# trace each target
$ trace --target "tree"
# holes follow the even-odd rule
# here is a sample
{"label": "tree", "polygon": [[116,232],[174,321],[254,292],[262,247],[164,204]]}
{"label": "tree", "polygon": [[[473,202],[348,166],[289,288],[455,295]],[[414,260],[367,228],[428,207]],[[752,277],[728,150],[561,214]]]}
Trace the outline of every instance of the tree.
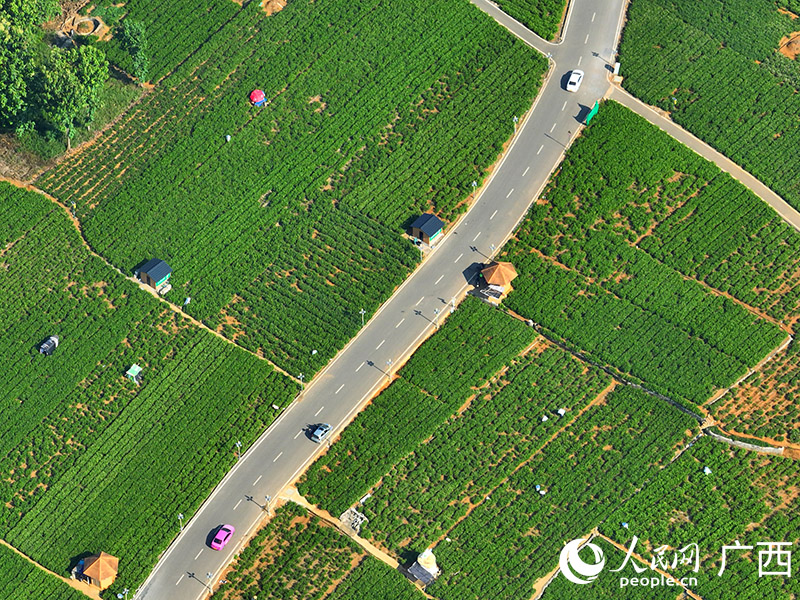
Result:
{"label": "tree", "polygon": [[133,63],[133,71],[132,75],[142,83],[146,80],[148,73],[149,67],[148,46],[145,27],[143,23],[139,21],[131,20],[126,19],[123,23],[121,33],[121,40],[123,45],[131,56]]}
{"label": "tree", "polygon": [[42,119],[64,135],[69,152],[75,125],[91,122],[99,102],[99,91],[108,77],[108,64],[102,51],[89,45],[68,51],[53,49],[49,58],[40,68],[40,95],[39,100]]}
{"label": "tree", "polygon": [[0,128],[8,128],[15,125],[18,117],[27,106],[28,84],[34,72],[33,63],[22,30],[16,27],[4,30],[0,29]]}

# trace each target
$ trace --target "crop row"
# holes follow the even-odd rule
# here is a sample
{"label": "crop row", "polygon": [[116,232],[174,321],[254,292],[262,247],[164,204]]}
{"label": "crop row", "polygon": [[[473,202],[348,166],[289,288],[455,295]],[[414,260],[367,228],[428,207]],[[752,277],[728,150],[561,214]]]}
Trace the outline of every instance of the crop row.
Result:
{"label": "crop row", "polygon": [[7,547],[0,545],[0,596],[5,600],[30,600],[34,597],[38,600],[85,600],[86,596],[50,574],[37,567],[30,562]]}
{"label": "crop row", "polygon": [[359,546],[330,526],[323,525],[321,521],[296,504],[289,503],[276,510],[275,514],[269,522],[248,544],[235,560],[231,571],[226,574],[227,584],[221,585],[217,593],[224,600],[259,597],[263,600],[314,600],[324,597],[331,587],[352,571],[354,564],[361,561],[366,554]]}
{"label": "crop row", "polygon": [[[652,389],[699,404],[716,388],[727,386],[781,343],[786,334],[760,316],[759,309],[781,314],[782,306],[795,306],[798,301],[796,232],[776,223],[776,214],[746,194],[738,184],[620,105],[607,102],[591,128],[569,151],[561,169],[518,230],[506,253],[522,275],[515,281],[516,290],[507,301],[510,308],[544,326],[579,349],[649,385]],[[757,301],[758,307],[747,309],[711,286],[712,282],[733,296]],[[726,206],[730,224],[722,221],[725,211],[708,207],[727,195],[732,199]],[[792,273],[790,290],[773,273]],[[727,242],[726,226],[730,228],[735,245]],[[684,243],[671,243],[679,234]],[[750,277],[740,277],[737,268]],[[716,271],[709,267],[725,265]]]}
{"label": "crop row", "polygon": [[557,34],[566,9],[566,0],[500,0],[496,3],[502,10],[522,23],[544,39],[553,40]]}
{"label": "crop row", "polygon": [[348,575],[326,599],[331,600],[374,600],[377,596],[384,600],[422,600],[426,597],[415,588],[397,569],[393,569],[372,556],[367,556],[361,564]]}
{"label": "crop row", "polygon": [[429,589],[431,594],[444,600],[512,599],[533,597],[533,583],[553,569],[565,542],[585,535],[604,520],[646,481],[666,465],[695,428],[690,418],[677,412],[668,405],[632,388],[625,386],[612,392],[603,404],[593,405],[567,429],[477,506],[433,549],[444,572]]}
{"label": "crop row", "polygon": [[[257,3],[249,3],[91,148],[93,152],[70,159],[41,177],[38,183],[67,203],[74,201],[88,239],[96,250],[126,272],[153,255],[172,265],[174,294],[193,298],[186,310],[250,349],[257,349],[290,372],[308,375],[320,368],[360,327],[359,310],[374,311],[416,264],[418,252],[398,235],[411,218],[432,207],[447,219],[463,211],[472,180],[481,178],[513,130],[512,118],[528,109],[546,67],[545,60],[498,27],[489,17],[465,3],[430,3],[417,0],[413,7],[377,0],[356,4],[335,0],[322,3],[290,3],[277,15],[266,18]],[[263,89],[272,103],[258,110],[246,98],[253,88]],[[320,327],[306,327],[311,315]]]}
{"label": "crop row", "polygon": [[[382,477],[379,486],[371,491],[372,496],[359,508],[369,519],[368,526],[361,529],[383,545],[399,552],[407,548],[420,552],[446,534],[468,511],[470,506],[479,503],[516,469],[542,447],[551,436],[574,420],[582,409],[610,383],[610,378],[598,369],[589,369],[562,350],[544,346],[518,358],[498,375],[488,387],[478,389],[468,407],[435,429],[430,438],[397,463]],[[459,387],[469,389],[470,383],[464,380]]]}
{"label": "crop row", "polygon": [[[637,535],[641,548],[653,548],[664,545],[677,549],[693,543],[698,544],[701,559],[695,592],[710,600],[729,598],[733,585],[738,599],[767,598],[786,600],[796,597],[800,589],[796,577],[758,575],[758,551],[766,549],[757,542],[789,542],[796,546],[800,539],[796,525],[798,505],[792,500],[800,483],[800,470],[793,459],[734,449],[705,437],[645,486],[643,491],[617,510],[607,523],[600,527],[602,532],[626,544],[631,540],[619,539],[623,531],[619,522],[628,522],[627,536]],[[753,550],[727,551],[725,571],[720,575],[722,546],[735,544],[736,539]],[[675,571],[679,576],[686,575],[694,566],[694,562]],[[774,556],[765,570],[780,571]]]}
{"label": "crop row", "polygon": [[781,442],[800,443],[800,361],[800,352],[798,344],[793,340],[785,350],[777,355],[726,396],[712,406],[712,410],[716,419],[724,429],[749,435],[762,436]]}
{"label": "crop row", "polygon": [[624,85],[634,95],[671,113],[674,120],[748,170],[796,207],[800,206],[800,185],[792,174],[800,170],[800,161],[795,150],[800,144],[800,124],[796,117],[800,109],[797,89],[800,84],[800,70],[787,58],[776,53],[782,35],[797,29],[788,16],[779,14],[773,3],[741,1],[726,3],[724,12],[714,0],[700,0],[690,3],[691,7],[665,0],[635,0],[630,7],[620,49]]}
{"label": "crop row", "polygon": [[[197,328],[138,289],[88,253],[63,211],[45,211],[54,205],[41,195],[25,191],[16,214],[33,218],[35,224],[18,227],[25,232],[5,252],[0,277],[0,303],[3,307],[4,334],[0,339],[0,352],[6,357],[0,391],[0,461],[2,509],[0,519],[3,537],[57,573],[67,573],[74,556],[104,550],[120,558],[120,586],[135,587],[176,533],[175,515],[181,511],[189,517],[235,460],[234,441],[250,444],[279,413],[271,406],[286,407],[297,387],[259,359]],[[52,357],[43,357],[36,348],[48,335],[59,335],[60,342]],[[134,362],[145,368],[140,387],[123,377],[125,372]]]}
{"label": "crop row", "polygon": [[382,393],[348,426],[332,449],[316,461],[307,472],[299,487],[303,495],[338,515],[352,505],[371,488],[404,456],[413,451],[476,392],[472,388],[482,387],[487,380],[532,342],[536,336],[533,331],[520,322],[475,300],[464,302],[433,337],[419,348],[400,372],[400,377]]}

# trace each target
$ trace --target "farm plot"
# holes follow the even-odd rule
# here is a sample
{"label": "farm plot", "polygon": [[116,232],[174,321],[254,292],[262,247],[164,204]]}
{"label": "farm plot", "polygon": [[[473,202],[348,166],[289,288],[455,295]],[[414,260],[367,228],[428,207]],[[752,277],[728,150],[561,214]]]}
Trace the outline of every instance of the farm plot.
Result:
{"label": "farm plot", "polygon": [[502,10],[522,23],[545,40],[554,40],[560,28],[567,5],[566,0],[498,0],[497,4]]}
{"label": "farm plot", "polygon": [[743,187],[617,103],[605,103],[597,120],[568,152],[562,168],[520,226],[505,253],[523,275],[515,281],[516,290],[507,301],[510,308],[546,327],[575,347],[641,381],[656,391],[696,404],[704,402],[714,389],[727,386],[781,343],[788,333],[769,320],[795,318],[800,292],[798,281],[800,254],[797,234]]}
{"label": "farm plot", "polygon": [[534,331],[519,321],[476,300],[467,299],[435,335],[419,348],[399,373],[399,377],[364,410],[344,431],[339,439],[327,453],[316,460],[306,473],[298,488],[305,497],[338,515],[354,504],[366,493],[404,456],[413,451],[485,384],[503,365],[507,364],[537,337]]}
{"label": "farm plot", "polygon": [[0,596],[5,600],[29,600],[33,598],[40,600],[86,600],[86,596],[62,581],[40,569],[5,546],[0,545]]}
{"label": "farm plot", "polygon": [[435,429],[431,436],[393,466],[381,479],[380,483],[359,509],[370,519],[368,525],[361,532],[400,555],[412,550],[419,552],[434,544],[499,485],[536,452],[553,436],[575,419],[582,409],[610,385],[611,379],[598,369],[590,369],[565,352],[543,343],[523,356],[517,357],[494,377],[492,383],[475,391],[469,405]]}
{"label": "farm plot", "polygon": [[796,341],[792,341],[789,346],[719,401],[711,406],[711,411],[721,426],[727,431],[774,440],[776,445],[787,441],[794,444],[800,444],[800,410],[798,406],[800,399],[800,352]]}
{"label": "farm plot", "polygon": [[[789,34],[800,29],[800,25],[784,9],[790,2],[735,0],[722,3],[712,0],[700,0],[688,3],[671,0],[634,0],[631,4],[620,47],[623,84],[630,92],[648,103],[669,111],[671,118],[736,162],[773,189],[796,208],[800,206],[800,183],[795,175],[800,169],[800,160],[795,149],[800,145],[800,123],[796,117],[800,109],[800,64],[779,52]],[[800,9],[795,2],[792,10]]]}
{"label": "farm plot", "polygon": [[221,585],[217,593],[223,600],[258,597],[267,600],[310,600],[324,597],[363,560],[366,554],[358,545],[296,504],[289,503],[276,510],[274,517],[269,522],[250,542],[235,560],[231,569],[223,576],[230,584]]}
{"label": "farm plot", "polygon": [[613,391],[602,404],[593,405],[568,428],[488,496],[433,549],[444,572],[428,589],[435,598],[468,600],[485,598],[514,599],[532,597],[534,582],[553,570],[564,542],[587,535],[650,478],[660,471],[686,443],[697,429],[693,420],[668,405],[640,391],[625,386]]}
{"label": "farm plot", "polygon": [[403,575],[371,556],[367,556],[362,564],[353,571],[334,591],[327,600],[374,600],[377,594],[384,600],[422,600],[426,597],[414,587],[410,583]]}
{"label": "farm plot", "polygon": [[[637,548],[648,560],[655,548],[667,544],[666,560],[671,562],[675,549],[682,549],[688,544],[697,544],[700,560],[695,591],[704,599],[713,600],[728,598],[734,586],[737,599],[766,598],[785,600],[797,597],[800,587],[796,578],[776,575],[759,576],[759,551],[767,550],[758,542],[788,542],[796,545],[800,539],[796,525],[800,475],[796,461],[788,458],[765,455],[729,447],[705,437],[647,484],[641,492],[619,508],[606,524],[600,525],[601,532],[630,546],[630,540],[621,537],[638,536]],[[721,572],[722,545],[735,545],[736,540],[753,550],[727,551],[725,570]],[[686,576],[694,567],[694,560],[679,566],[673,572],[679,577]],[[774,556],[766,571],[781,571]],[[626,532],[618,525],[622,520],[630,524]]]}
{"label": "farm plot", "polygon": [[[33,218],[32,225],[20,225],[15,233],[23,232],[3,249],[0,288],[4,333],[0,340],[0,354],[6,357],[0,391],[0,500],[0,536],[53,571],[66,574],[78,555],[104,550],[120,558],[120,580],[130,587],[142,579],[176,532],[174,514],[193,512],[235,460],[230,431],[248,446],[278,413],[271,406],[286,407],[298,388],[265,362],[197,328],[89,254],[64,213],[41,195],[2,184],[0,190],[19,219]],[[49,335],[57,335],[61,341],[52,357],[40,356],[36,346]],[[134,362],[145,368],[141,386],[124,378],[124,374]]]}
{"label": "farm plot", "polygon": [[[531,105],[547,62],[466,1],[447,3],[329,0],[311,3],[291,2],[278,14],[267,18],[256,2],[249,3],[91,147],[91,151],[68,159],[37,182],[64,202],[74,202],[91,245],[127,273],[147,257],[160,256],[172,265],[176,299],[193,298],[187,310],[247,348],[258,351],[291,372],[311,376],[360,328],[360,308],[372,313],[418,262],[418,251],[399,236],[411,218],[429,209],[450,220],[464,210],[471,181],[482,178],[513,130],[512,115],[520,115]],[[256,87],[264,90],[271,103],[264,108],[250,107],[247,95]]]}

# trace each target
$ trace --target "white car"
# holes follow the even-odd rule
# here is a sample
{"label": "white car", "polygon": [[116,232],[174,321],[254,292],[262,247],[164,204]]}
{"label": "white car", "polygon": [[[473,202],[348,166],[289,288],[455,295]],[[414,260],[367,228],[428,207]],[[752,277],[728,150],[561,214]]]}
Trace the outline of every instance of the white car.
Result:
{"label": "white car", "polygon": [[572,92],[577,92],[581,84],[584,77],[584,72],[576,69],[571,72],[570,76],[566,85],[566,90]]}

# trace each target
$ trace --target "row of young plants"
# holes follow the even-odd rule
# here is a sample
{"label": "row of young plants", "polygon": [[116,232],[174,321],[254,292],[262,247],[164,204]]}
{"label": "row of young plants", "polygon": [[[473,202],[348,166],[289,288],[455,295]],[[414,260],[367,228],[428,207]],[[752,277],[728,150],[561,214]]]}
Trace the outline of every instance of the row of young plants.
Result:
{"label": "row of young plants", "polygon": [[792,174],[800,167],[794,150],[800,143],[800,126],[795,117],[800,108],[797,91],[800,86],[800,68],[790,59],[777,52],[782,36],[798,29],[790,16],[778,13],[779,3],[735,1],[726,3],[723,9],[715,0],[699,0],[688,5],[670,0],[635,0],[630,7],[620,47],[622,70],[625,88],[646,102],[668,111],[674,120],[748,170],[796,207],[800,206],[800,185]]}
{"label": "row of young plants", "polygon": [[800,353],[797,342],[793,340],[786,349],[775,357],[724,397],[710,407],[716,419],[726,431],[734,431],[743,434],[769,438],[778,442],[800,443]]}
{"label": "row of young plants", "polygon": [[[5,374],[0,385],[0,461],[2,510],[0,514],[0,536],[57,573],[67,574],[76,556],[103,550],[120,558],[120,589],[138,584],[177,532],[176,515],[180,512],[189,517],[235,460],[235,440],[247,447],[277,415],[295,395],[298,386],[255,357],[198,328],[141,291],[88,253],[63,211],[43,211],[36,205],[55,206],[41,195],[26,191],[24,200],[34,208],[16,211],[22,219],[26,214],[40,219],[4,251],[0,280],[0,303],[3,307],[4,334],[0,339]],[[61,340],[52,356],[39,355],[38,344],[52,334]],[[140,386],[126,379],[124,373],[134,362],[145,368]]]}
{"label": "row of young plants", "polygon": [[468,299],[462,303],[435,335],[419,348],[399,373],[399,377],[364,410],[344,431],[335,445],[308,469],[298,487],[304,496],[337,515],[353,505],[366,493],[402,458],[413,451],[468,400],[502,365],[507,364],[536,338],[535,332],[520,322],[476,300]]}
{"label": "row of young plants", "polygon": [[[358,4],[335,0],[323,3],[290,3],[278,14],[267,18],[255,2],[248,5],[134,108],[127,118],[92,146],[92,154],[69,159],[41,177],[38,183],[67,203],[75,202],[91,245],[126,272],[153,255],[165,259],[174,268],[174,294],[193,298],[186,310],[238,339],[263,352],[287,370],[308,376],[323,365],[360,326],[359,310],[375,310],[418,260],[416,250],[398,236],[411,219],[431,207],[448,220],[459,213],[475,179],[480,180],[513,130],[513,119],[529,107],[545,69],[545,61],[468,3],[417,3],[412,7],[376,0]],[[247,95],[255,88],[263,89],[272,103],[261,109],[250,106]],[[325,325],[295,334],[310,313]],[[296,309],[297,317],[285,332],[278,323]],[[239,329],[225,313],[249,324]]]}
{"label": "row of young plants", "polygon": [[[798,543],[796,494],[800,478],[797,462],[791,458],[766,455],[730,447],[704,436],[688,451],[648,483],[640,493],[618,508],[599,530],[629,547],[633,535],[637,535],[639,551],[649,559],[654,549],[666,544],[670,549],[665,556],[670,563],[675,551],[692,544],[698,544],[700,561],[695,575],[695,561],[678,565],[673,571],[680,577],[692,575],[697,578],[696,593],[710,600],[729,598],[733,589],[737,598],[769,598],[788,600],[797,596],[800,586],[795,577],[759,574],[759,562],[767,557],[757,555],[769,549],[759,543],[779,542]],[[722,547],[735,545],[736,540],[752,549],[727,551],[724,571],[722,569]],[[782,568],[774,554],[769,563],[762,563],[766,572],[780,572]],[[628,522],[629,528],[626,532],[618,524]]]}
{"label": "row of young plants", "polygon": [[[522,275],[515,282],[516,291],[507,301],[510,308],[544,326],[579,349],[638,379],[658,392],[700,404],[716,389],[731,384],[787,337],[780,328],[757,315],[763,309],[784,318],[796,309],[800,291],[796,275],[800,254],[795,243],[798,233],[777,224],[777,215],[725,175],[619,104],[608,102],[582,138],[569,150],[561,169],[518,230],[506,253]],[[706,209],[731,190],[739,204],[728,204],[731,224],[721,223],[722,211]],[[712,287],[717,284],[738,300],[761,299],[750,311]],[[734,270],[736,264],[751,277],[724,278]],[[722,242],[729,226],[739,247]],[[791,273],[788,292],[785,281],[775,277],[774,273]],[[671,245],[678,227],[685,244]],[[714,270],[721,263],[729,268]]]}
{"label": "row of young plants", "polygon": [[547,40],[554,40],[560,29],[562,20],[568,5],[565,0],[498,0],[497,5],[505,12],[519,21],[535,33]]}
{"label": "row of young plants", "polygon": [[[468,407],[437,427],[429,438],[393,466],[382,478],[376,489],[370,490],[372,496],[358,507],[370,520],[360,531],[396,553],[419,552],[434,544],[462,518],[536,452],[558,431],[568,426],[585,406],[610,384],[611,379],[598,369],[589,368],[562,350],[544,344],[516,359],[493,378],[492,383],[477,390]],[[465,380],[461,387],[470,386]]]}
{"label": "row of young plants", "polygon": [[270,521],[248,544],[235,559],[231,569],[223,576],[228,583],[221,585],[216,593],[224,600],[259,597],[263,600],[316,600],[326,597],[339,581],[367,556],[364,550],[354,542],[301,507],[290,502],[276,510]]}
{"label": "row of young plants", "polygon": [[435,598],[467,600],[489,598],[508,599],[527,598],[533,595],[535,582],[552,570],[565,543],[575,538],[584,537],[669,462],[697,429],[692,419],[663,402],[628,386],[623,386],[611,392],[604,403],[592,406],[569,428],[557,437],[470,512],[434,549],[443,573],[428,589]]}
{"label": "row of young plants", "polygon": [[33,564],[7,547],[0,545],[0,596],[5,600],[30,600],[34,598],[41,600],[85,600],[86,596]]}

